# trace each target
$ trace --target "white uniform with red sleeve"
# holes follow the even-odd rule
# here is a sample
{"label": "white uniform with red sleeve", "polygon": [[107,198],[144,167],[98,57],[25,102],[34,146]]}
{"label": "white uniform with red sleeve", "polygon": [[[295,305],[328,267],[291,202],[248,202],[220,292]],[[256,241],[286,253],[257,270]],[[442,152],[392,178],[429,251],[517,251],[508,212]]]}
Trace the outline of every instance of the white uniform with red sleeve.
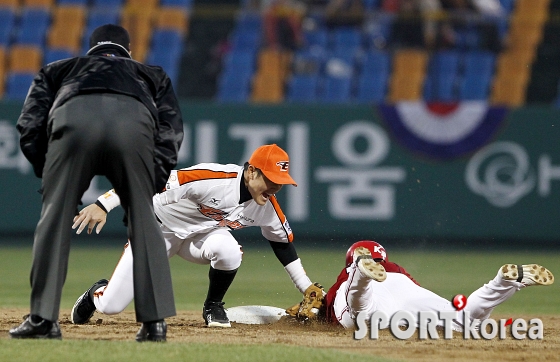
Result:
{"label": "white uniform with red sleeve", "polygon": [[[329,311],[327,315],[330,322],[338,323],[347,328],[355,328],[355,319],[358,313],[365,312],[367,320],[376,311],[382,311],[389,317],[400,310],[409,311],[416,319],[421,311],[429,311],[440,312],[447,311],[454,312],[455,310],[450,300],[444,298],[431,291],[420,286],[401,268],[393,268],[394,263],[388,268],[387,277],[383,282],[378,282],[364,276],[353,262],[339,276],[337,282],[329,292],[327,307]],[[471,319],[483,320],[488,318],[495,307],[510,298],[517,291],[524,287],[522,283],[510,280],[504,280],[499,273],[495,278],[475,291],[468,297],[465,311],[469,311]],[[463,313],[457,313],[457,318],[452,324],[453,330],[462,331],[463,325]],[[443,327],[443,321],[439,321],[438,325]]]}
{"label": "white uniform with red sleeve", "polygon": [[[244,167],[232,164],[203,163],[188,168],[172,171],[164,192],[157,194],[153,197],[154,210],[160,222],[167,249],[168,257],[178,255],[184,259],[199,264],[210,264],[213,268],[221,270],[235,270],[240,266],[242,255],[241,247],[230,231],[251,226],[258,226],[266,239],[275,242],[290,243],[293,239],[292,230],[274,195],[271,195],[267,203],[261,207],[253,199],[240,203],[241,187]],[[125,246],[125,250],[107,286],[99,289],[94,294],[94,302],[98,311],[107,314],[115,314],[121,312],[133,300],[132,257],[131,249]],[[297,259],[284,267],[297,288],[303,293],[311,283],[301,265],[301,260]],[[108,211],[119,205],[120,201],[114,191],[110,191],[98,199]]]}

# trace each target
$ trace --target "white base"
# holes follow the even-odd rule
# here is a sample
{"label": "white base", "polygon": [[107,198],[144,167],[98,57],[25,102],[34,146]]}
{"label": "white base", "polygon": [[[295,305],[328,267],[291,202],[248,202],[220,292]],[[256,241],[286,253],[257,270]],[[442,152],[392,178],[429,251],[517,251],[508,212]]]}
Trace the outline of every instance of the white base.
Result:
{"label": "white base", "polygon": [[271,324],[276,322],[283,316],[287,315],[285,309],[269,306],[262,306],[254,305],[252,306],[240,306],[228,308],[226,310],[227,315],[231,323],[232,322],[243,324]]}

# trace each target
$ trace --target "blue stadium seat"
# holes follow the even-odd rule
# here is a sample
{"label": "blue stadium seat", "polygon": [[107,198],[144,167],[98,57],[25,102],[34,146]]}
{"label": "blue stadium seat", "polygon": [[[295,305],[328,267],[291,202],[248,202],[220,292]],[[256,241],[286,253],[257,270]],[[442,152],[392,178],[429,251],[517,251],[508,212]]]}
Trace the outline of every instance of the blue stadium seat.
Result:
{"label": "blue stadium seat", "polygon": [[6,90],[4,95],[4,99],[9,100],[24,100],[26,97],[30,87],[35,75],[34,73],[20,73],[8,72],[6,79]]}
{"label": "blue stadium seat", "polygon": [[320,27],[318,29],[310,31],[304,31],[305,47],[319,47],[325,49],[328,47],[328,32],[324,28]]}
{"label": "blue stadium seat", "polygon": [[506,12],[508,14],[510,14],[514,8],[515,4],[515,0],[500,0],[499,2]]}
{"label": "blue stadium seat", "polygon": [[367,52],[361,65],[361,74],[377,74],[379,73],[384,74],[389,74],[390,70],[390,57],[389,53],[383,51],[373,50]]}
{"label": "blue stadium seat", "polygon": [[460,100],[486,100],[489,95],[489,90],[491,78],[490,76],[486,77],[474,74],[468,75],[470,76],[465,75],[460,81],[459,86],[459,96]]}
{"label": "blue stadium seat", "polygon": [[286,96],[286,100],[293,103],[311,103],[317,101],[317,97],[319,86],[319,76],[315,75],[300,75],[294,74],[288,84],[288,87]]}
{"label": "blue stadium seat", "polygon": [[431,57],[429,67],[429,72],[433,74],[436,73],[446,73],[457,74],[459,70],[460,60],[460,54],[458,51],[450,50],[446,50],[442,51],[438,51]]}
{"label": "blue stadium seat", "polygon": [[435,74],[427,77],[424,83],[423,98],[427,101],[454,102],[459,99],[457,88],[457,79],[456,75],[448,74]]}
{"label": "blue stadium seat", "polygon": [[384,101],[386,96],[389,73],[384,73],[380,72],[378,73],[370,73],[364,74],[358,78],[355,101],[361,103],[380,103]]}
{"label": "blue stadium seat", "polygon": [[260,48],[262,39],[262,33],[259,31],[247,31],[242,29],[240,30],[235,29],[231,36],[231,43],[232,49],[236,50],[240,50],[251,51],[256,54],[257,50]]}
{"label": "blue stadium seat", "polygon": [[252,77],[252,73],[246,72],[245,73],[233,70],[235,71],[230,71],[222,72],[219,77],[217,86],[218,86],[216,98],[220,102],[226,102],[241,103],[249,101],[250,87],[250,82]]}
{"label": "blue stadium seat", "polygon": [[93,7],[114,8],[120,8],[124,5],[124,0],[91,0],[91,4]]}
{"label": "blue stadium seat", "polygon": [[359,48],[363,46],[362,37],[362,33],[360,29],[352,27],[339,27],[341,28],[336,28],[330,32],[330,49],[338,51],[348,49],[355,49]]}
{"label": "blue stadium seat", "polygon": [[77,5],[87,7],[89,2],[88,0],[57,0],[56,3],[58,5]]}
{"label": "blue stadium seat", "polygon": [[16,14],[13,9],[6,8],[2,8],[0,11],[0,46],[5,47],[9,47],[11,40],[11,36],[16,20]]}
{"label": "blue stadium seat", "polygon": [[362,1],[363,3],[364,9],[369,11],[378,9],[381,3],[381,0],[364,0]]}
{"label": "blue stadium seat", "polygon": [[326,76],[324,80],[324,84],[322,92],[320,92],[320,101],[327,103],[346,103],[351,102],[352,78],[346,77],[342,78],[334,77],[330,77]]}
{"label": "blue stadium seat", "polygon": [[253,52],[249,51],[235,50],[231,51],[224,57],[222,67],[224,71],[231,71],[246,72],[253,73],[255,66],[255,56]]}
{"label": "blue stadium seat", "polygon": [[326,61],[329,58],[324,48],[309,48],[307,49],[303,49],[295,52],[293,58],[293,69],[295,73],[310,74],[318,74],[322,72]]}
{"label": "blue stadium seat", "polygon": [[468,76],[473,75],[481,75],[485,77],[491,76],[494,72],[496,57],[494,53],[487,51],[471,51],[465,53],[463,57],[464,69],[464,74]]}
{"label": "blue stadium seat", "polygon": [[257,32],[262,32],[262,16],[260,13],[248,12],[241,12],[238,16],[236,20],[236,29],[240,31]]}
{"label": "blue stadium seat", "polygon": [[190,9],[192,5],[193,1],[194,0],[160,0],[160,6],[179,7],[186,9]]}
{"label": "blue stadium seat", "polygon": [[35,45],[43,48],[45,44],[47,31],[50,24],[50,14],[48,10],[37,8],[24,8],[21,14],[17,33],[15,43],[29,45]]}
{"label": "blue stadium seat", "polygon": [[45,65],[50,63],[56,61],[73,57],[74,55],[72,52],[66,49],[56,49],[46,48],[44,52],[43,60],[43,64]]}

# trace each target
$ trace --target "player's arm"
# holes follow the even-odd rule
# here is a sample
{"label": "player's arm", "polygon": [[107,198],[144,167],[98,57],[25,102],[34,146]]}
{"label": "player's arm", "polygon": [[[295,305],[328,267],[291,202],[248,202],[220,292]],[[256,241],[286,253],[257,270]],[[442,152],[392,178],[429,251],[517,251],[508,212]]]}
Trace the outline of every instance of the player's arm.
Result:
{"label": "player's arm", "polygon": [[73,222],[72,229],[76,229],[78,226],[77,234],[80,234],[87,225],[88,228],[87,234],[91,234],[94,228],[97,224],[96,233],[98,234],[106,223],[107,213],[116,207],[120,205],[120,199],[113,188],[112,190],[106,192],[97,199],[95,203],[91,204],[84,208],[74,217]]}
{"label": "player's arm", "polygon": [[297,289],[303,294],[309,286],[313,284],[307,275],[302,265],[301,259],[298,256],[295,248],[292,242],[275,242],[268,240],[277,258],[281,262]]}

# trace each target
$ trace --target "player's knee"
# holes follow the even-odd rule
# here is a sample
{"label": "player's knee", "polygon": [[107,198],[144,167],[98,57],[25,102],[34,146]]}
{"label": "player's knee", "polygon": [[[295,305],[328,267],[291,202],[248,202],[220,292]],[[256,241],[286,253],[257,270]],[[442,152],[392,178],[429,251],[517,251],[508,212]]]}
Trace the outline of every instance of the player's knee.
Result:
{"label": "player's knee", "polygon": [[216,259],[211,262],[211,266],[216,269],[223,270],[234,270],[238,268],[241,264],[242,257],[242,253],[239,244],[233,245],[228,245],[224,247],[215,253]]}

